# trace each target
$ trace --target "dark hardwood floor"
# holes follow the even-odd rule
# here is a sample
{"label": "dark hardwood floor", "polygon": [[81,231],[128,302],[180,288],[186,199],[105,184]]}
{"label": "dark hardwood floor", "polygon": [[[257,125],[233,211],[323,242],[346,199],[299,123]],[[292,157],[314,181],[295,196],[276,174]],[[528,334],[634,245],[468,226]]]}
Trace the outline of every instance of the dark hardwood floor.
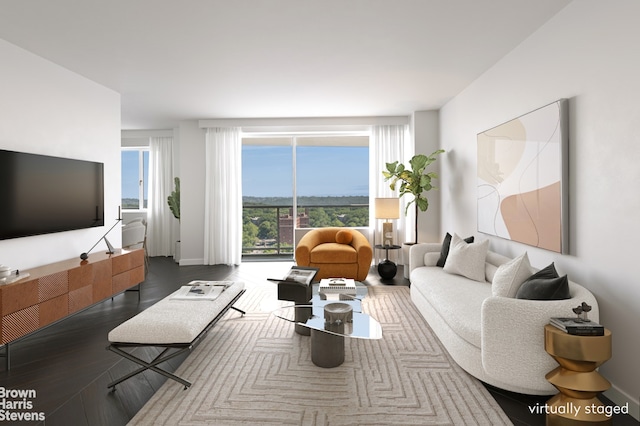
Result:
{"label": "dark hardwood floor", "polygon": [[[246,262],[239,266],[179,266],[170,258],[151,258],[149,270],[138,301],[138,292],[126,292],[46,328],[11,345],[11,368],[8,372],[0,365],[0,387],[15,390],[35,390],[36,396],[27,400],[33,404],[29,410],[14,410],[18,412],[30,411],[44,414],[45,422],[28,422],[12,421],[7,424],[17,424],[112,426],[126,424],[165,381],[164,377],[152,372],[146,372],[122,383],[112,392],[107,387],[108,383],[134,369],[136,365],[106,350],[108,332],[124,321],[155,303],[182,285],[196,279],[215,280],[235,280],[249,282],[260,282],[268,277],[284,276],[291,262]],[[548,398],[515,394],[487,386],[490,392],[515,425],[545,425],[544,416],[531,414],[528,407],[537,403],[544,404]],[[393,280],[382,281],[373,267],[366,281],[367,285],[409,285],[409,281],[403,278],[401,267]],[[633,418],[627,416],[614,419],[614,425],[638,425]],[[168,362],[163,368],[174,371],[188,354]],[[148,358],[156,354],[150,349],[144,349]]]}

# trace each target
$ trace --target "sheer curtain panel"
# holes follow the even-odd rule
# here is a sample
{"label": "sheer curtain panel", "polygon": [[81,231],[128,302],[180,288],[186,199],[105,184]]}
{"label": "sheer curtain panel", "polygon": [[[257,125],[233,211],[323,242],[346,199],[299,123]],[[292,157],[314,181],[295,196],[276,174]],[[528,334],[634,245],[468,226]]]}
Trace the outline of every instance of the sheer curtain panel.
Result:
{"label": "sheer curtain panel", "polygon": [[242,149],[240,128],[208,128],[206,138],[205,223],[204,250],[205,264],[240,264],[242,252],[242,184],[241,155]]}
{"label": "sheer curtain panel", "polygon": [[167,199],[174,187],[173,160],[173,137],[151,137],[149,148],[148,210],[147,215],[147,248],[149,256],[172,256],[177,238],[176,221],[167,204]]}
{"label": "sheer curtain panel", "polygon": [[[370,183],[371,193],[370,206],[375,206],[375,198],[398,197],[398,191],[392,191],[389,186],[389,182],[385,182],[382,171],[386,170],[386,163],[398,162],[403,163],[412,155],[412,149],[409,142],[408,125],[382,125],[372,127],[370,141],[370,165],[372,170]],[[400,201],[400,218],[396,220],[394,225],[396,237],[396,244],[401,244],[405,241],[411,241],[410,230],[406,224],[411,223],[413,215],[411,210],[408,217],[404,215],[405,207],[410,200],[403,197]],[[374,230],[376,237],[376,244],[381,244],[382,221],[375,219],[375,210],[370,208],[370,223],[374,224]]]}

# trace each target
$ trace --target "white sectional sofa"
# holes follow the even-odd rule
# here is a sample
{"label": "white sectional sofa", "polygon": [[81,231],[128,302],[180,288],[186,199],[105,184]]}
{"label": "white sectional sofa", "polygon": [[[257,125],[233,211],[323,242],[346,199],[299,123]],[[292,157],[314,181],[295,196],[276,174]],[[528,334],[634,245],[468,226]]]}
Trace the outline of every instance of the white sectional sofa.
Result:
{"label": "white sectional sofa", "polygon": [[[559,365],[544,350],[544,327],[551,317],[573,316],[572,308],[585,302],[593,307],[588,317],[596,323],[599,319],[598,305],[595,298],[587,289],[573,282],[568,282],[571,298],[562,300],[525,300],[514,298],[516,288],[510,289],[512,296],[504,297],[505,272],[514,276],[514,260],[487,250],[484,264],[485,274],[483,281],[476,281],[451,272],[451,268],[435,266],[443,244],[425,243],[411,246],[409,262],[412,300],[452,357],[463,369],[480,380],[496,387],[514,392],[535,395],[548,395],[557,393],[556,389],[546,381],[545,374]],[[535,269],[526,270],[528,258],[521,265],[520,278],[509,279],[512,285],[524,275],[533,273]],[[494,279],[499,282],[492,285]]]}

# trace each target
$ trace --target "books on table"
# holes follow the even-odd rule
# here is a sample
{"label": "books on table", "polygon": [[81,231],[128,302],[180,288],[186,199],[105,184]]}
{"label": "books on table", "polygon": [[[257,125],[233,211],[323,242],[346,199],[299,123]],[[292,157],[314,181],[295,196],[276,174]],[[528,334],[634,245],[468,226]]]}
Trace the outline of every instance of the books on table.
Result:
{"label": "books on table", "polygon": [[356,295],[356,287],[354,279],[338,278],[329,278],[325,279],[321,279],[320,283],[319,292],[322,294],[343,294]]}
{"label": "books on table", "polygon": [[186,285],[183,286],[170,298],[176,300],[214,300],[229,286],[234,283],[231,281],[193,281]]}
{"label": "books on table", "polygon": [[569,334],[584,336],[604,336],[604,327],[596,322],[583,320],[579,318],[554,317],[550,319],[550,324],[559,329]]}
{"label": "books on table", "polygon": [[311,267],[293,266],[285,276],[283,279],[268,278],[269,281],[274,281],[280,283],[289,283],[300,284],[310,286],[319,270],[319,268]]}

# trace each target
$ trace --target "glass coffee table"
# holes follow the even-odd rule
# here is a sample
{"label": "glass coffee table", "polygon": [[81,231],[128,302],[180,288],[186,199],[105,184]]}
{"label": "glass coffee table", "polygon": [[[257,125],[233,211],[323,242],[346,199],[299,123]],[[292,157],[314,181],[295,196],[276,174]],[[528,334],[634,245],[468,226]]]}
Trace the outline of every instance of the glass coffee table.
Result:
{"label": "glass coffee table", "polygon": [[312,361],[315,365],[326,368],[336,367],[344,363],[344,337],[367,339],[382,339],[382,329],[380,323],[372,317],[362,311],[362,305],[361,300],[367,295],[367,287],[357,282],[355,294],[327,292],[321,294],[318,284],[313,285],[311,301],[307,304],[297,304],[278,309],[273,313],[279,318],[296,323],[296,333],[311,336],[311,351]]}

